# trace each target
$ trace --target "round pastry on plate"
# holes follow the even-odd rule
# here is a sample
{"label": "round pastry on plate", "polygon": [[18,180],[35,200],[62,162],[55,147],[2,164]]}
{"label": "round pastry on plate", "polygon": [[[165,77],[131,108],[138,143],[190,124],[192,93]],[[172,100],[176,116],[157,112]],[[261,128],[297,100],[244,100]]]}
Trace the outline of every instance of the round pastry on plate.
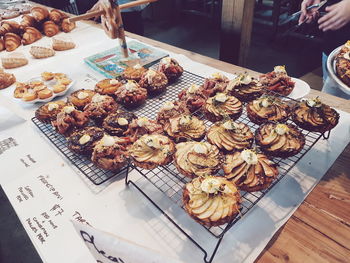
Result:
{"label": "round pastry on plate", "polygon": [[253,100],[259,97],[263,94],[263,89],[262,85],[248,74],[243,74],[238,76],[234,79],[229,82],[226,88],[227,93],[236,97],[240,100],[244,102],[248,102]]}
{"label": "round pastry on plate", "polygon": [[166,88],[168,84],[168,80],[165,74],[151,69],[148,69],[142,76],[140,81],[139,83],[141,87],[147,89],[148,93],[151,94],[158,94],[164,91],[165,91]]}
{"label": "round pastry on plate", "polygon": [[46,99],[47,99],[53,96],[53,91],[51,89],[47,88],[43,88],[37,91],[38,97],[38,98],[43,100]]}
{"label": "round pastry on plate", "polygon": [[129,136],[132,138],[136,139],[143,135],[148,134],[162,134],[163,132],[163,126],[159,124],[155,121],[149,119],[145,117],[140,117],[132,120],[129,126],[129,128],[125,133],[125,135]]}
{"label": "round pastry on plate", "polygon": [[350,87],[350,40],[345,43],[345,44],[341,49],[337,55],[335,59],[336,62],[335,67],[337,76],[349,87]]}
{"label": "round pastry on plate", "polygon": [[104,135],[96,144],[93,150],[91,159],[94,164],[99,167],[106,170],[115,171],[120,169],[124,167],[127,163],[128,155],[126,147],[123,145],[118,143],[118,139],[119,138],[107,135]]}
{"label": "round pastry on plate", "polygon": [[147,90],[143,88],[140,87],[139,84],[134,81],[129,80],[127,83],[118,88],[118,89],[115,94],[116,96],[116,101],[121,104],[125,106],[127,108],[135,108],[141,105],[146,101],[147,97]]}
{"label": "round pastry on plate", "polygon": [[173,82],[177,80],[182,74],[184,70],[174,58],[166,57],[162,59],[161,60],[158,67],[158,71],[164,73],[168,79],[169,82]]}
{"label": "round pastry on plate", "polygon": [[44,104],[38,108],[35,112],[35,117],[40,121],[44,123],[50,123],[51,121],[56,119],[57,114],[61,111],[63,107],[67,105],[66,102],[62,101],[53,101]]}
{"label": "round pastry on plate", "polygon": [[87,104],[84,108],[84,112],[92,119],[99,123],[101,123],[106,116],[110,113],[116,112],[119,106],[112,97],[111,97],[107,95],[101,95],[97,93],[92,97],[91,102]]}
{"label": "round pastry on plate", "polygon": [[179,100],[184,102],[189,111],[193,113],[194,112],[202,108],[202,107],[205,103],[207,99],[207,98],[203,93],[200,87],[201,86],[195,85],[197,84],[192,84],[189,88],[182,90],[178,95]]}
{"label": "round pastry on plate", "polygon": [[128,67],[123,71],[122,76],[124,79],[131,80],[138,82],[140,81],[142,76],[147,70],[147,69],[143,67],[139,64],[137,64],[132,67]]}
{"label": "round pastry on plate", "polygon": [[216,174],[220,170],[221,166],[221,154],[219,150],[216,146],[211,144],[207,142],[199,142],[189,141],[176,144],[176,150],[174,159],[175,165],[180,173],[186,176],[191,178],[199,176],[212,175]]}
{"label": "round pastry on plate", "polygon": [[200,141],[204,138],[206,132],[206,128],[203,121],[194,116],[188,115],[181,115],[176,117],[171,118],[164,126],[164,130],[167,134],[169,136],[176,142],[191,140]]}
{"label": "round pastry on plate", "polygon": [[95,91],[100,94],[103,95],[107,95],[114,96],[119,87],[126,83],[121,79],[104,79],[100,81],[95,85]]}
{"label": "round pastry on plate", "polygon": [[169,121],[169,119],[180,115],[183,114],[188,114],[190,113],[188,109],[186,107],[183,102],[179,101],[173,101],[175,102],[166,101],[160,109],[157,114],[157,119],[158,123],[163,124],[164,124]]}
{"label": "round pastry on plate", "polygon": [[272,121],[285,122],[288,118],[291,113],[291,108],[288,104],[277,97],[269,96],[264,96],[257,99],[247,104],[247,114],[250,120],[256,124],[260,124],[268,121]]}
{"label": "round pastry on plate", "polygon": [[230,118],[234,120],[238,119],[242,113],[243,107],[242,108],[242,103],[236,97],[227,95],[227,94],[222,93],[218,93],[213,97],[208,98],[204,107],[205,111],[206,118],[212,122],[220,121],[224,119],[225,118]]}
{"label": "round pastry on plate", "polygon": [[124,136],[124,134],[129,128],[130,123],[131,125],[132,120],[137,119],[137,117],[134,113],[130,112],[117,112],[115,113],[110,114],[104,119],[103,123],[103,127],[108,134],[115,136]]}
{"label": "round pastry on plate", "polygon": [[307,99],[300,102],[295,106],[293,113],[293,121],[300,127],[306,130],[311,131],[319,132],[323,133],[332,129],[338,124],[339,120],[339,113],[335,110],[327,105],[323,104],[318,97],[314,99]]}
{"label": "round pastry on plate", "polygon": [[75,107],[79,109],[83,109],[87,104],[91,102],[92,98],[96,93],[95,91],[91,90],[84,89],[80,89],[75,91],[68,96],[68,102],[75,106]]}
{"label": "round pastry on plate", "polygon": [[157,134],[151,135],[145,135],[143,136],[133,143],[129,150],[129,153],[134,165],[146,169],[153,169],[158,166],[163,165],[169,164],[172,160],[175,149],[174,143],[166,136]]}
{"label": "round pastry on plate", "polygon": [[221,150],[225,152],[229,152],[233,151],[240,150],[251,147],[253,143],[254,139],[254,135],[250,129],[249,126],[243,123],[238,123],[231,120],[225,120],[227,121],[218,122],[213,125],[209,129],[207,133],[207,138],[210,143],[217,146]]}
{"label": "round pastry on plate", "polygon": [[254,151],[249,149],[245,149],[245,150],[231,154],[225,155],[225,161],[223,167],[224,172],[227,179],[234,182],[240,190],[249,191],[247,192],[260,191],[266,189],[270,186],[273,180],[277,177],[279,173],[276,164],[272,161],[265,155],[261,153],[257,153]]}
{"label": "round pastry on plate", "polygon": [[235,185],[235,184],[227,180],[223,177],[207,176],[195,178],[184,186],[183,195],[183,200],[184,208],[191,217],[198,222],[209,227],[222,225],[231,221],[239,214],[241,199],[240,194]]}
{"label": "round pastry on plate", "polygon": [[69,136],[74,130],[75,128],[79,128],[83,127],[87,125],[89,121],[88,116],[87,118],[86,113],[78,110],[73,106],[69,105],[70,106],[64,106],[60,112],[57,115],[56,119],[51,122],[53,127],[55,128],[57,132],[65,136]]}
{"label": "round pastry on plate", "polygon": [[295,155],[301,151],[305,144],[305,138],[301,131],[293,124],[287,124],[268,122],[261,125],[256,131],[255,137],[257,145],[259,145],[264,153],[268,154],[272,156],[280,157],[285,158]]}
{"label": "round pastry on plate", "polygon": [[201,88],[203,94],[207,97],[216,95],[219,91],[219,93],[224,92],[229,82],[229,79],[221,73],[218,72],[213,74],[212,75],[210,78],[206,78],[204,83]]}
{"label": "round pastry on plate", "polygon": [[263,87],[267,89],[278,93],[284,96],[288,96],[293,90],[295,86],[295,82],[288,76],[286,71],[285,66],[275,66],[273,71],[266,74],[260,76],[259,80]]}
{"label": "round pastry on plate", "polygon": [[67,138],[68,148],[74,152],[84,155],[90,155],[92,152],[96,144],[104,135],[103,129],[96,127],[87,127],[80,130],[75,131]]}
{"label": "round pastry on plate", "polygon": [[35,100],[39,97],[38,96],[37,92],[33,89],[30,88],[28,89],[23,93],[22,97],[21,97],[23,101],[28,102],[30,102]]}

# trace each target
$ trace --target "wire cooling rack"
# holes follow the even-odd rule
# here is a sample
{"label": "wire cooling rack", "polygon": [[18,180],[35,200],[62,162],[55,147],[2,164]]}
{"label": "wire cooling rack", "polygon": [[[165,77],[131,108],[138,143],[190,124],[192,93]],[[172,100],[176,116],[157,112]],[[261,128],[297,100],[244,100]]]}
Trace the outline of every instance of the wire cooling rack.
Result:
{"label": "wire cooling rack", "polygon": [[43,123],[39,121],[36,117],[32,117],[32,121],[47,138],[75,167],[91,181],[94,185],[99,185],[105,182],[115,176],[121,175],[128,171],[128,165],[124,166],[123,168],[118,171],[108,171],[100,168],[93,164],[90,159],[82,155],[77,154],[68,149],[67,144],[66,138],[55,131],[52,125]]}
{"label": "wire cooling rack", "polygon": [[[144,188],[137,185],[141,178],[135,181],[127,176],[126,183],[134,185],[145,197],[155,205],[158,210],[162,213],[204,253],[204,262],[211,262],[213,259],[225,233],[233,226],[259,202],[267,192],[268,192],[282,179],[312,147],[320,138],[323,134],[301,130],[305,138],[305,146],[299,153],[294,156],[287,158],[271,158],[278,165],[279,175],[267,189],[261,191],[251,192],[241,191],[242,203],[242,207],[239,215],[229,223],[219,226],[209,227],[202,225],[217,241],[210,254],[198,240],[196,233],[180,224],[176,220],[167,209],[163,209],[160,204],[161,200],[155,200]],[[135,169],[145,178],[169,199],[178,206],[183,208],[182,197],[182,192],[185,184],[191,180],[178,172],[174,164],[171,163],[167,165],[158,167],[152,170],[147,170],[131,165]],[[158,111],[165,101],[173,101],[177,99],[177,94],[182,90],[189,87],[193,83],[198,84],[202,84],[204,80],[202,77],[185,71],[179,81],[168,87],[165,93],[157,97],[152,98],[152,102],[146,104],[135,112],[140,116],[145,116],[149,118],[155,118]],[[247,124],[254,133],[259,126],[250,121],[247,115],[245,107],[243,113],[237,121]],[[266,95],[273,95],[279,97],[289,104],[294,104],[296,101],[290,98],[281,96],[271,91],[266,91]],[[205,118],[204,114],[197,111],[194,115],[203,120],[207,129],[214,124]],[[290,119],[286,123],[293,123]],[[217,175],[223,175],[222,171]]]}

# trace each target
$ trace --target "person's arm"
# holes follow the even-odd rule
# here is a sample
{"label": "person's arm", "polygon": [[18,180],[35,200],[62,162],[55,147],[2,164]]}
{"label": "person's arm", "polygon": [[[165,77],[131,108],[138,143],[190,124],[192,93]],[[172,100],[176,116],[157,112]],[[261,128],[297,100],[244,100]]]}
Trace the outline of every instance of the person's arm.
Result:
{"label": "person's arm", "polygon": [[337,30],[343,27],[349,23],[350,21],[350,0],[342,0],[342,1],[336,4],[326,7],[327,14],[322,17],[318,20],[320,30],[325,31],[333,30],[331,31]]}
{"label": "person's arm", "polygon": [[299,19],[299,24],[300,24],[306,21],[306,23],[309,23],[317,17],[317,12],[314,12],[314,9],[308,10],[306,9],[310,6],[316,4],[318,4],[322,1],[320,0],[303,0],[301,4],[301,12],[302,12]]}

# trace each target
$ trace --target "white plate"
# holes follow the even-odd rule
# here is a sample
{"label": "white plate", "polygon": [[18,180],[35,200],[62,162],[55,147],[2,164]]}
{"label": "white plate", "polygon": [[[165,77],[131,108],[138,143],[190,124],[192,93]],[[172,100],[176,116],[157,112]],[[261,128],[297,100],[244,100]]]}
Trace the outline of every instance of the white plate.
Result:
{"label": "white plate", "polygon": [[292,79],[295,83],[295,86],[293,90],[290,95],[287,96],[294,99],[299,99],[305,97],[310,91],[310,86],[304,81],[300,79],[296,78],[292,78]]}
{"label": "white plate", "polygon": [[338,77],[336,74],[336,63],[335,58],[338,53],[343,46],[343,45],[339,47],[332,51],[328,57],[327,62],[327,69],[329,77],[335,81],[338,85],[339,88],[345,93],[350,95],[350,87],[348,86],[340,79]]}

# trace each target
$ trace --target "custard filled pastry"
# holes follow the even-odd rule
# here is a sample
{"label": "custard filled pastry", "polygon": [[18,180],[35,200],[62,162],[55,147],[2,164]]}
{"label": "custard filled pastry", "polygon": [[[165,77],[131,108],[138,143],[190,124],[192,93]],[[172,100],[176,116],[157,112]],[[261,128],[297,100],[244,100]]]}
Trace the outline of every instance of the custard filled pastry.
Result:
{"label": "custard filled pastry", "polygon": [[199,142],[189,141],[176,144],[176,149],[174,161],[177,168],[180,173],[186,176],[191,178],[199,176],[212,175],[216,174],[220,170],[221,166],[221,160],[222,156],[219,150],[216,146],[211,144],[207,142]]}
{"label": "custard filled pastry", "polygon": [[262,85],[269,90],[276,92],[282,95],[287,96],[292,92],[295,86],[295,82],[288,76],[286,71],[285,66],[276,66],[272,72],[262,75],[259,79]]}
{"label": "custard filled pastry", "polygon": [[162,59],[161,60],[158,67],[158,71],[164,73],[168,79],[169,82],[173,82],[177,80],[182,74],[184,70],[174,58],[166,57]]}
{"label": "custard filled pastry", "polygon": [[201,86],[195,85],[197,84],[192,84],[189,88],[182,90],[178,95],[179,100],[184,102],[188,110],[193,113],[194,112],[202,108],[202,107],[205,103],[207,99],[207,98],[203,93],[200,87]]}
{"label": "custard filled pastry", "polygon": [[245,150],[231,154],[225,156],[225,161],[223,167],[224,172],[227,179],[234,182],[240,190],[249,191],[247,192],[259,191],[263,190],[269,187],[274,179],[278,176],[278,172],[277,165],[272,161],[265,155],[261,153],[257,153],[249,149],[245,149]]}
{"label": "custard filled pastry", "polygon": [[129,152],[131,158],[134,164],[139,167],[146,169],[153,169],[157,167],[157,166],[169,164],[172,160],[175,150],[175,146],[173,142],[166,136],[157,134],[151,135],[145,135],[140,138],[130,147]]}
{"label": "custard filled pastry", "polygon": [[147,91],[145,88],[141,88],[139,84],[134,81],[128,80],[128,82],[123,85],[115,92],[116,100],[118,103],[122,104],[127,108],[135,108],[141,105],[146,101],[147,97]]}
{"label": "custard filled pastry", "polygon": [[328,131],[334,128],[338,124],[339,120],[339,113],[335,110],[327,105],[324,104],[317,98],[313,99],[307,99],[298,103],[294,109],[293,114],[293,121],[300,127],[304,129],[309,131],[322,132]]}
{"label": "custard filled pastry", "polygon": [[240,100],[244,102],[248,102],[253,100],[261,96],[263,92],[263,88],[262,85],[249,75],[248,74],[244,74],[238,76],[234,79],[230,81],[226,88],[227,93],[236,97]]}
{"label": "custard filled pastry", "polygon": [[165,91],[166,87],[168,83],[168,79],[164,73],[149,69],[143,74],[139,83],[141,87],[147,89],[148,93],[153,94],[158,94],[164,91]]}
{"label": "custard filled pastry", "polygon": [[40,121],[44,123],[49,123],[54,120],[55,120],[58,113],[67,105],[66,102],[62,101],[53,101],[44,104],[37,109],[35,113],[35,117]]}
{"label": "custard filled pastry", "polygon": [[234,183],[231,182],[222,177],[208,176],[195,178],[184,186],[183,195],[183,200],[184,208],[191,217],[198,222],[209,227],[216,226],[231,222],[239,213],[241,201],[240,195]]}
{"label": "custard filled pastry", "polygon": [[101,140],[97,142],[93,150],[92,157],[91,159],[94,164],[103,169],[113,171],[119,170],[127,164],[128,153],[127,152],[126,146],[118,143],[119,140],[118,137],[108,136],[110,135],[104,135]]}
{"label": "custard filled pastry", "polygon": [[77,108],[81,110],[89,103],[91,102],[92,98],[96,93],[95,91],[91,90],[83,89],[79,89],[81,90],[77,90],[70,94],[67,100],[68,102],[72,104]]}
{"label": "custard filled pastry", "polygon": [[206,97],[210,97],[215,95],[218,93],[224,92],[229,82],[229,79],[221,73],[218,72],[213,74],[212,75],[210,78],[206,78],[204,83],[201,88],[201,89],[203,93]]}
{"label": "custard filled pastry", "polygon": [[207,138],[210,143],[217,146],[221,150],[225,152],[229,152],[233,151],[240,150],[251,147],[254,140],[254,135],[250,129],[249,126],[243,123],[237,123],[231,120],[227,120],[225,121],[219,122],[210,127],[207,134]]}
{"label": "custard filled pastry", "polygon": [[137,119],[137,116],[131,112],[116,112],[118,113],[113,113],[108,115],[104,120],[103,123],[103,127],[108,134],[115,136],[124,136],[126,131],[128,130],[131,123],[134,119]]}
{"label": "custard filled pastry", "polygon": [[199,141],[204,138],[206,132],[206,128],[203,121],[194,116],[188,115],[181,115],[170,119],[164,126],[164,130],[167,134],[170,137],[176,142],[191,140]]}
{"label": "custard filled pastry", "polygon": [[272,156],[280,157],[284,158],[289,157],[295,155],[301,151],[304,146],[305,142],[305,138],[301,131],[294,125],[290,124],[285,124],[269,122],[261,125],[256,131],[255,139],[257,144],[261,147],[262,151]]}
{"label": "custard filled pastry", "polygon": [[93,149],[97,143],[104,135],[103,129],[96,127],[87,127],[80,130],[78,130],[72,133],[68,139],[67,137],[68,148],[74,152],[80,154],[85,155],[89,155],[92,153]]}
{"label": "custard filled pastry", "polygon": [[183,102],[179,101],[173,101],[175,102],[168,101],[163,104],[163,105],[160,109],[157,114],[157,120],[160,124],[164,124],[169,121],[170,118],[176,117],[182,114],[189,114],[189,110],[186,107]]}
{"label": "custard filled pastry", "polygon": [[124,82],[120,79],[104,79],[100,81],[95,85],[95,91],[100,94],[103,95],[107,95],[114,96],[117,91],[125,82]]}
{"label": "custard filled pastry", "polygon": [[101,123],[108,114],[115,112],[118,110],[119,106],[111,96],[105,95],[95,94],[92,98],[90,103],[89,103],[84,107],[84,111],[90,118],[94,120],[98,123]]}
{"label": "custard filled pastry", "polygon": [[247,114],[250,120],[256,124],[260,124],[269,121],[274,121],[283,122],[287,120],[291,112],[291,108],[287,103],[282,101],[280,98],[269,96],[264,96],[251,102],[247,106]]}
{"label": "custard filled pastry", "polygon": [[242,104],[236,97],[227,95],[228,94],[221,93],[217,93],[214,97],[210,97],[206,102],[205,107],[205,114],[208,120],[214,122],[223,120],[225,118],[230,118],[234,120],[235,120],[239,118],[241,114],[243,109]]}
{"label": "custard filled pastry", "polygon": [[78,110],[73,107],[75,106],[64,106],[61,111],[57,114],[56,119],[51,122],[53,127],[55,128],[57,132],[65,136],[69,136],[74,130],[76,128],[80,128],[85,126],[88,124],[89,120],[85,113]]}
{"label": "custard filled pastry", "polygon": [[129,67],[127,68],[123,71],[122,76],[124,79],[131,80],[138,82],[140,81],[142,76],[147,70],[147,69],[143,67],[139,64],[137,64],[132,67]]}

